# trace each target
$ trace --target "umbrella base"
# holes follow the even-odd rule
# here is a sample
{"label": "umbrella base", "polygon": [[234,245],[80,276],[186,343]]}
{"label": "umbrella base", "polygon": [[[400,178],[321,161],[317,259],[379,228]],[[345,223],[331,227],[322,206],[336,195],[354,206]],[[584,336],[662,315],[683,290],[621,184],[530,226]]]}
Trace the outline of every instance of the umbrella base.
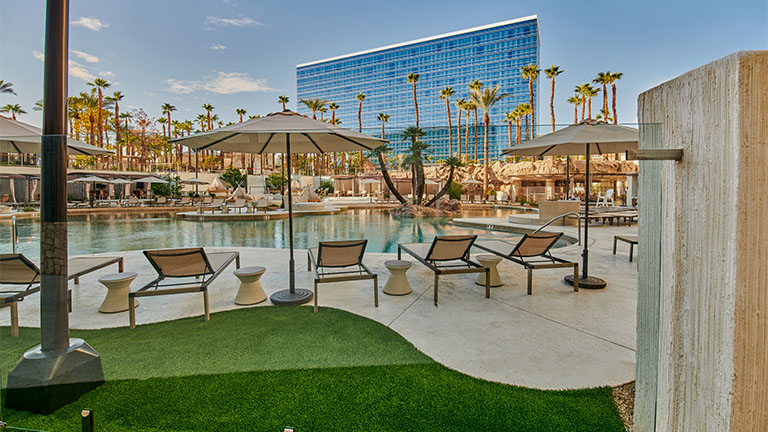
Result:
{"label": "umbrella base", "polygon": [[[607,283],[603,280],[599,278],[591,276],[585,277],[580,277],[578,283],[579,285],[579,289],[602,289],[606,287]],[[564,276],[564,280],[571,285],[573,285],[574,279],[572,274]]]}
{"label": "umbrella base", "polygon": [[270,298],[271,302],[276,305],[299,305],[307,303],[312,300],[313,296],[312,291],[303,289],[297,289],[292,293],[288,290],[284,290],[274,293]]}

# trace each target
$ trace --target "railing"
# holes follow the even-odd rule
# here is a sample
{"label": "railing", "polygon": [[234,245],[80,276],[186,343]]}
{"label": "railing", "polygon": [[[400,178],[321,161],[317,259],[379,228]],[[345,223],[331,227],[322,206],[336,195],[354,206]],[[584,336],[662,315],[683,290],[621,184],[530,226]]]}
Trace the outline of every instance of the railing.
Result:
{"label": "railing", "polygon": [[540,231],[554,222],[559,219],[564,219],[570,216],[576,216],[578,220],[578,242],[581,246],[581,215],[576,212],[568,212],[563,214],[562,214],[553,218],[535,230],[532,234],[538,233]]}

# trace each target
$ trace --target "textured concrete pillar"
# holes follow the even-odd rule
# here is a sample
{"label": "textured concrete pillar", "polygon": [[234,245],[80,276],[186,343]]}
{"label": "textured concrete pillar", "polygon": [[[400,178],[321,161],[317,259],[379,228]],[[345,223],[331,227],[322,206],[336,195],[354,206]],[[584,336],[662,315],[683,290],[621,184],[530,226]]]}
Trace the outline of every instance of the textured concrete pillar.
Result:
{"label": "textured concrete pillar", "polygon": [[636,431],[767,431],[768,424],[768,51],[741,51],[701,67],[641,94],[638,99],[638,115],[640,124],[659,124],[658,134],[641,132],[641,148],[684,148],[683,161],[642,161],[640,171],[640,275],[638,285],[638,329]]}

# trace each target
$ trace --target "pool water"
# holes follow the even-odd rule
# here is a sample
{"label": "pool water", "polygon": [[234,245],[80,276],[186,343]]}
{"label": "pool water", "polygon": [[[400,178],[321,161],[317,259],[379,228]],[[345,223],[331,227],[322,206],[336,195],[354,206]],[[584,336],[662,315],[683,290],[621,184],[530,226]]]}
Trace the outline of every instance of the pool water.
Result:
{"label": "pool water", "polygon": [[[68,246],[70,255],[76,255],[117,251],[204,246],[209,248],[222,246],[288,248],[288,223],[287,219],[262,221],[213,221],[201,222],[177,219],[173,215],[141,214],[99,214],[70,216],[68,226]],[[401,218],[392,216],[389,211],[377,210],[355,210],[336,215],[303,216],[294,218],[294,245],[296,249],[305,249],[322,241],[367,238],[369,252],[397,252],[397,243],[429,242],[437,235],[477,234],[479,239],[498,239],[513,242],[520,238],[521,234],[455,226],[450,224],[451,218]],[[40,229],[37,221],[18,220],[17,224],[19,239],[18,251],[36,261],[39,256]],[[506,217],[512,210],[487,209],[463,212],[462,217]],[[2,223],[0,227],[0,252],[5,253],[11,252],[10,223]]]}

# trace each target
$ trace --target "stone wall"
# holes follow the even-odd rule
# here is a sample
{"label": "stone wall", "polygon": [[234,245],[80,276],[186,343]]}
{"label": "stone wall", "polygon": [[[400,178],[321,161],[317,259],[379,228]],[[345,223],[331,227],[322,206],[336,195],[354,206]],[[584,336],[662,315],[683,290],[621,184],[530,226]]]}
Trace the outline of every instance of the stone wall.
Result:
{"label": "stone wall", "polygon": [[684,148],[684,156],[681,162],[642,162],[640,169],[640,276],[638,286],[638,329],[636,431],[715,431],[768,430],[768,238],[768,51],[738,52],[694,70],[641,94],[638,99],[639,123],[650,125],[641,130],[641,148]]}

